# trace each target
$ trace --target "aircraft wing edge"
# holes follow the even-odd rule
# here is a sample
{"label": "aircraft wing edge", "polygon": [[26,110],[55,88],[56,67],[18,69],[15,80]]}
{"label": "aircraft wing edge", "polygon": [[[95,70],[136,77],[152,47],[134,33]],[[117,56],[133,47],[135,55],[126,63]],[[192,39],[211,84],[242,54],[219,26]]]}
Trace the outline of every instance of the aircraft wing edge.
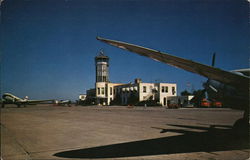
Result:
{"label": "aircraft wing edge", "polygon": [[151,49],[136,45],[124,42],[97,37],[97,40],[107,43],[116,47],[136,53],[142,56],[148,57],[157,61],[159,61],[175,67],[183,69],[203,76],[212,79],[219,81],[223,83],[235,86],[240,87],[244,85],[249,84],[249,78],[245,76],[239,75],[217,68],[189,60],[175,56],[165,53]]}

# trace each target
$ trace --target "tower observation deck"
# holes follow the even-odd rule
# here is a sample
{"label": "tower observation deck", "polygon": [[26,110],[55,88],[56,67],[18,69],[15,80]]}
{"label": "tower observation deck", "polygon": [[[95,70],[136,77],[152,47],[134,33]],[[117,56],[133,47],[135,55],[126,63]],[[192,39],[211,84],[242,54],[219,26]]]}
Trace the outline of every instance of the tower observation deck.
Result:
{"label": "tower observation deck", "polygon": [[101,50],[98,56],[95,57],[96,73],[96,82],[109,82],[109,57],[104,55],[104,54],[103,50]]}

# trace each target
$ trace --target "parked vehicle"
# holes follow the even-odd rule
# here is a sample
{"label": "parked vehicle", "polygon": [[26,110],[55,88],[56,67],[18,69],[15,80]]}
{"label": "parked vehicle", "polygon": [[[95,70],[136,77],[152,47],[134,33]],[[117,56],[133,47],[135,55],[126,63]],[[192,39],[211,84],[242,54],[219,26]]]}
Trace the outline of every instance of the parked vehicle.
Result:
{"label": "parked vehicle", "polygon": [[218,108],[223,107],[223,106],[222,102],[218,101],[213,101],[212,103],[212,107],[214,107]]}
{"label": "parked vehicle", "polygon": [[210,101],[204,98],[203,98],[200,103],[199,107],[207,107],[207,108],[212,106]]}

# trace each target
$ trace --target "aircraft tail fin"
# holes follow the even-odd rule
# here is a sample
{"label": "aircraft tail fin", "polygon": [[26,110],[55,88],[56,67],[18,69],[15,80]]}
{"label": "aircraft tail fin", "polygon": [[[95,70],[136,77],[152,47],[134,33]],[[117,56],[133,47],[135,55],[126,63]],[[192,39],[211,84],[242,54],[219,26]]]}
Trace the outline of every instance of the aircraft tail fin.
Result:
{"label": "aircraft tail fin", "polygon": [[26,101],[28,101],[29,97],[27,96],[25,96],[24,99]]}

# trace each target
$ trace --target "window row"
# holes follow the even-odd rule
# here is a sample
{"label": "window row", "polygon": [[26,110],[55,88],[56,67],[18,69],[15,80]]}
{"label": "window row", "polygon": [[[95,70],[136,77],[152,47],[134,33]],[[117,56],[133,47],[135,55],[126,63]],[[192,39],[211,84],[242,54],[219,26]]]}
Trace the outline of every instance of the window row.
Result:
{"label": "window row", "polygon": [[168,86],[162,86],[161,88],[161,92],[164,93],[168,93]]}
{"label": "window row", "polygon": [[98,86],[97,90],[97,94],[100,95],[104,95],[105,91],[104,92],[104,87],[99,88]]}
{"label": "window row", "polygon": [[[161,88],[161,92],[164,93],[168,93],[169,91],[169,87],[167,86],[162,86]],[[143,86],[143,93],[146,93],[147,91],[147,86]],[[172,87],[172,93],[173,95],[177,92],[176,91],[175,87]],[[153,88],[151,85],[149,89],[150,89],[150,92],[154,91],[153,90]],[[157,91],[157,89],[154,90]]]}
{"label": "window row", "polygon": [[[97,94],[100,95],[104,95],[105,91],[105,88],[103,87],[99,88],[98,86],[97,90]],[[110,87],[110,95],[114,94],[113,93],[113,89],[114,88]]]}
{"label": "window row", "polygon": [[108,73],[109,72],[103,71],[97,71],[97,76],[107,75]]}
{"label": "window row", "polygon": [[104,82],[108,81],[108,77],[106,76],[97,76],[97,81],[100,82]]}

